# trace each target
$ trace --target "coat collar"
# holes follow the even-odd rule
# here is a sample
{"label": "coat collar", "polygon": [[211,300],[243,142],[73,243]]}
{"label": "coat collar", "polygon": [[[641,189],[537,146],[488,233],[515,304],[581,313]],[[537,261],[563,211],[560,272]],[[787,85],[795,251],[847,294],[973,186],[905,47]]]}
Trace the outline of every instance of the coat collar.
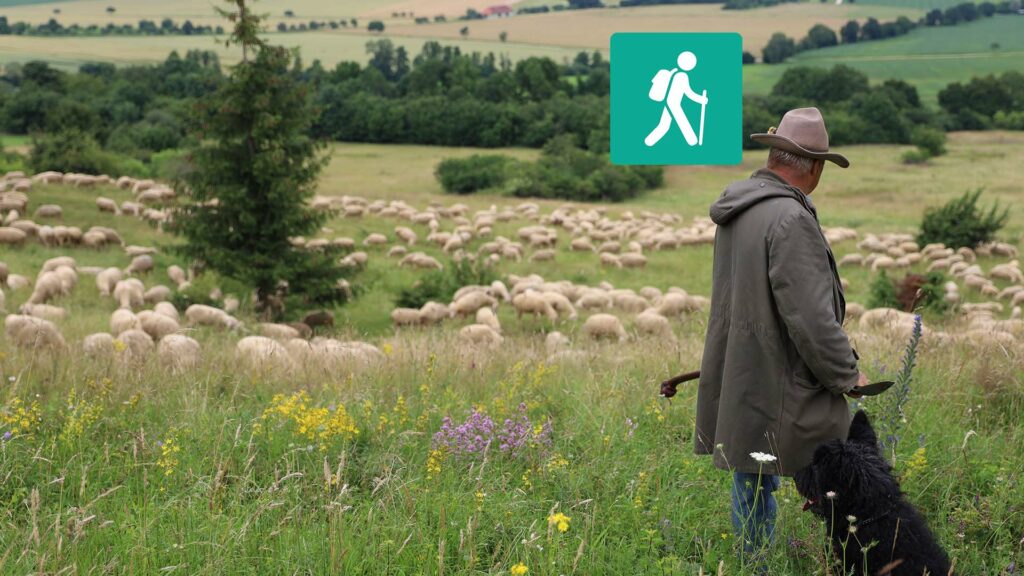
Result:
{"label": "coat collar", "polygon": [[783,187],[791,191],[795,199],[802,203],[805,208],[811,213],[813,217],[817,220],[817,214],[816,209],[810,197],[798,188],[790,184],[777,173],[767,168],[760,168],[752,173],[750,179],[762,179],[770,181]]}

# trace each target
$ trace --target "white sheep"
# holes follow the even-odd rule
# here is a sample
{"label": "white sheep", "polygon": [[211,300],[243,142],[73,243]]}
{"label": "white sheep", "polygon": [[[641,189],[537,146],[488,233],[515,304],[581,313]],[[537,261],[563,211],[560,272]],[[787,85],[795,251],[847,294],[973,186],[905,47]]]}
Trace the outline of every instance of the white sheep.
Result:
{"label": "white sheep", "polygon": [[395,327],[410,326],[414,326],[423,323],[422,313],[421,310],[413,308],[397,308],[392,311],[390,315],[392,322]]}
{"label": "white sheep", "polygon": [[262,336],[249,336],[239,340],[236,346],[236,358],[254,368],[290,368],[292,364],[287,349],[275,340]]}
{"label": "white sheep", "polygon": [[120,308],[132,309],[141,307],[144,303],[144,296],[145,288],[140,280],[132,278],[116,282],[113,292],[114,299],[117,301]]}
{"label": "white sheep", "polygon": [[26,304],[21,307],[20,312],[26,315],[52,321],[62,321],[67,317],[67,313],[65,309],[60,307],[46,304]]}
{"label": "white sheep", "polygon": [[465,317],[476,313],[480,308],[489,307],[493,309],[498,306],[498,302],[492,297],[484,292],[476,291],[467,294],[452,303],[450,307],[450,312],[453,317]]}
{"label": "white sheep", "polygon": [[5,319],[5,331],[7,338],[17,346],[31,350],[62,349],[66,347],[66,342],[55,324],[47,320],[25,315],[10,314]]}
{"label": "white sheep", "polygon": [[500,323],[496,314],[489,308],[485,307],[478,310],[476,314],[476,323],[479,324],[485,325],[491,328],[496,332],[500,334],[502,331]]}
{"label": "white sheep", "polygon": [[167,270],[167,274],[170,280],[179,286],[179,287],[187,281],[186,275],[184,270],[180,266],[176,265],[170,265]]}
{"label": "white sheep", "polygon": [[154,342],[151,336],[145,332],[139,329],[130,329],[119,334],[115,340],[115,348],[120,350],[121,357],[124,361],[133,362],[140,362],[144,360],[153,352],[155,347]]}
{"label": "white sheep", "polygon": [[103,270],[97,274],[95,282],[101,296],[110,296],[115,288],[116,284],[122,280],[123,274],[119,268],[114,267],[110,267]]}
{"label": "white sheep", "polygon": [[527,291],[517,295],[512,300],[512,304],[516,311],[517,318],[521,318],[525,314],[530,314],[536,316],[544,316],[553,321],[558,320],[558,314],[553,307],[544,297],[541,293],[533,290],[527,290]]}
{"label": "white sheep", "polygon": [[569,348],[571,343],[569,339],[562,333],[557,331],[552,331],[545,337],[545,346],[548,354],[550,355]]}
{"label": "white sheep", "polygon": [[639,333],[653,336],[667,340],[671,342],[676,342],[676,337],[667,318],[658,313],[656,309],[649,308],[635,317],[634,325]]}
{"label": "white sheep", "polygon": [[144,292],[143,298],[146,303],[153,304],[166,301],[171,297],[172,293],[171,289],[169,287],[162,285],[158,285],[152,287]]}
{"label": "white sheep", "polygon": [[199,304],[193,304],[188,307],[184,313],[189,325],[194,326],[208,326],[232,329],[236,328],[242,324],[235,318],[228,314],[223,310],[211,306]]}
{"label": "white sheep", "polygon": [[267,337],[275,340],[286,341],[293,339],[300,338],[300,332],[295,328],[286,324],[270,323],[258,323],[257,330],[261,336]]}
{"label": "white sheep", "polygon": [[178,312],[174,305],[165,301],[156,303],[153,309],[154,312],[161,314],[176,321],[181,320]]}
{"label": "white sheep", "polygon": [[142,274],[150,272],[154,267],[154,261],[151,255],[147,254],[141,254],[133,258],[129,266],[125,269],[125,273],[130,275],[135,274]]}
{"label": "white sheep", "polygon": [[181,328],[176,320],[150,310],[146,310],[138,313],[137,317],[143,331],[150,335],[153,339],[158,341],[171,334],[179,332]]}
{"label": "white sheep", "polygon": [[541,293],[542,298],[552,307],[559,316],[564,316],[571,320],[577,319],[577,311],[569,299],[564,295],[558,292],[550,291],[546,291]]}
{"label": "white sheep", "polygon": [[504,339],[499,333],[489,326],[482,324],[473,324],[463,327],[459,332],[459,337],[460,341],[475,345],[482,345],[493,348],[499,346],[503,343]]}
{"label": "white sheep", "polygon": [[178,373],[191,370],[198,366],[201,356],[201,348],[199,343],[191,337],[179,334],[171,334],[161,339],[157,347],[157,355],[161,364],[169,367],[174,372]]}
{"label": "white sheep", "polygon": [[420,308],[421,321],[425,324],[437,324],[450,317],[451,313],[448,306],[440,303],[429,301]]}
{"label": "white sheep", "polygon": [[601,313],[589,317],[584,324],[583,329],[584,333],[596,340],[606,338],[616,338],[621,342],[627,340],[627,334],[620,320],[613,315]]}
{"label": "white sheep", "polygon": [[85,355],[94,359],[101,359],[113,357],[115,350],[114,337],[108,333],[94,333],[85,337],[82,345]]}

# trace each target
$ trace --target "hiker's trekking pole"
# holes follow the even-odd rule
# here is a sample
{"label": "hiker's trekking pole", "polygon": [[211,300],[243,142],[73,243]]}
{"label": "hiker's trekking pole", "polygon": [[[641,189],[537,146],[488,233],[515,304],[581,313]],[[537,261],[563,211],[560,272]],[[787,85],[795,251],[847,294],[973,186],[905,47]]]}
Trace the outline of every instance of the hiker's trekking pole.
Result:
{"label": "hiker's trekking pole", "polygon": [[703,137],[705,121],[705,114],[707,103],[707,90],[703,90],[704,101],[702,104],[699,132],[698,145],[702,145],[703,141]]}

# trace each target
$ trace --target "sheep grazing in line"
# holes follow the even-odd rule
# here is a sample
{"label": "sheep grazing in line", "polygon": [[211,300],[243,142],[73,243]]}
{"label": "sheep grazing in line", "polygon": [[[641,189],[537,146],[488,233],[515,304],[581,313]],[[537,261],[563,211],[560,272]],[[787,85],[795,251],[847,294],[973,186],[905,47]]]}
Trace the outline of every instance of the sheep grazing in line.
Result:
{"label": "sheep grazing in line", "polygon": [[26,233],[16,228],[10,227],[0,227],[0,245],[19,245],[25,242],[27,235]]}
{"label": "sheep grazing in line", "polygon": [[602,266],[606,266],[619,268],[623,267],[620,259],[617,255],[607,252],[601,252],[600,255],[600,262]]}
{"label": "sheep grazing in line", "polygon": [[187,278],[184,270],[179,266],[175,265],[170,265],[167,270],[167,274],[170,280],[176,284],[177,284],[179,288],[187,281]]}
{"label": "sheep grazing in line", "polygon": [[20,312],[25,315],[52,321],[62,321],[66,318],[67,314],[66,310],[60,307],[46,304],[26,304],[21,307]]}
{"label": "sheep grazing in line", "polygon": [[621,255],[619,258],[619,262],[623,268],[641,268],[646,266],[647,262],[647,258],[641,254],[633,252],[629,252]]}
{"label": "sheep grazing in line", "polygon": [[583,329],[584,333],[593,339],[597,340],[610,338],[614,338],[621,342],[627,340],[627,334],[620,320],[613,315],[601,313],[589,317],[584,324]]}
{"label": "sheep grazing in line", "polygon": [[845,309],[845,318],[848,320],[859,320],[863,316],[867,309],[861,304],[847,301]]}
{"label": "sheep grazing in line", "polygon": [[555,260],[555,251],[551,249],[541,249],[543,250],[538,250],[532,254],[530,258],[530,262],[547,262]]}
{"label": "sheep grazing in line", "polygon": [[157,355],[160,362],[171,369],[174,373],[179,373],[194,369],[198,366],[201,355],[201,348],[199,343],[190,337],[179,334],[171,334],[161,339],[157,346]]}
{"label": "sheep grazing in line", "polygon": [[30,304],[43,304],[61,295],[62,286],[60,276],[53,271],[49,271],[41,274],[37,279],[32,293],[27,302]]}
{"label": "sheep grazing in line", "polygon": [[138,317],[129,309],[121,308],[111,313],[110,324],[111,333],[116,336],[128,330],[135,329],[141,329],[141,323]]}
{"label": "sheep grazing in line", "polygon": [[136,274],[144,274],[153,270],[154,266],[154,262],[152,256],[148,254],[142,254],[133,258],[129,266],[125,269],[125,273],[129,275]]}
{"label": "sheep grazing in line", "polygon": [[437,302],[429,301],[419,309],[421,322],[425,324],[437,324],[450,317],[451,312],[448,306]]}
{"label": "sheep grazing in line", "polygon": [[206,305],[198,304],[193,304],[186,309],[185,315],[188,325],[193,326],[204,326],[227,329],[235,329],[241,326],[241,322],[221,309]]}
{"label": "sheep grazing in line", "polygon": [[156,313],[163,315],[176,321],[181,320],[178,312],[174,305],[169,302],[163,301],[165,302],[157,302],[152,310]]}
{"label": "sheep grazing in line", "polygon": [[459,337],[460,341],[475,345],[481,345],[492,348],[499,346],[503,343],[504,339],[499,333],[488,325],[480,324],[473,324],[463,327],[459,332]]}
{"label": "sheep grazing in line", "polygon": [[63,215],[62,208],[58,205],[49,204],[39,205],[34,214],[34,218],[62,218]]}
{"label": "sheep grazing in line", "polygon": [[111,296],[116,285],[122,280],[123,274],[121,270],[115,267],[111,267],[103,270],[97,274],[95,282],[101,296]]}
{"label": "sheep grazing in line", "polygon": [[100,212],[104,212],[116,214],[118,211],[118,207],[117,203],[113,200],[108,198],[102,197],[96,197],[96,204],[97,208]]}
{"label": "sheep grazing in line", "polygon": [[114,337],[108,333],[94,333],[85,337],[82,346],[85,355],[94,359],[101,359],[113,357],[115,352]]}
{"label": "sheep grazing in line", "polygon": [[466,294],[451,304],[450,309],[452,317],[464,317],[475,314],[480,308],[487,307],[494,309],[499,305],[496,299],[481,291],[476,291]]}
{"label": "sheep grazing in line", "polygon": [[66,348],[66,342],[57,327],[50,321],[25,315],[10,314],[5,319],[5,331],[7,338],[17,346],[30,350],[59,350]]}
{"label": "sheep grazing in line", "polygon": [[132,278],[116,282],[113,292],[114,299],[118,302],[120,308],[133,309],[141,307],[144,303],[144,296],[145,288],[141,281]]}
{"label": "sheep grazing in line", "polygon": [[153,304],[170,299],[172,292],[169,287],[162,285],[157,285],[145,291],[143,297],[145,303]]}
{"label": "sheep grazing in line", "polygon": [[571,320],[577,319],[577,311],[569,299],[561,293],[550,291],[541,292],[541,296],[555,311],[559,317],[564,316]]}

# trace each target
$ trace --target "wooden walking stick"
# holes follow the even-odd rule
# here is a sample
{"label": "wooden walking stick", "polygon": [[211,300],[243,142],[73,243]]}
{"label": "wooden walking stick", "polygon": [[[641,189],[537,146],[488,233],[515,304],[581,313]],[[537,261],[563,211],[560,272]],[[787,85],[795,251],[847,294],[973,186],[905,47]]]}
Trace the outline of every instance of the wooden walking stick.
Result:
{"label": "wooden walking stick", "polygon": [[682,374],[669,379],[661,383],[660,392],[661,396],[668,398],[673,397],[677,392],[676,387],[680,384],[700,378],[700,370]]}

